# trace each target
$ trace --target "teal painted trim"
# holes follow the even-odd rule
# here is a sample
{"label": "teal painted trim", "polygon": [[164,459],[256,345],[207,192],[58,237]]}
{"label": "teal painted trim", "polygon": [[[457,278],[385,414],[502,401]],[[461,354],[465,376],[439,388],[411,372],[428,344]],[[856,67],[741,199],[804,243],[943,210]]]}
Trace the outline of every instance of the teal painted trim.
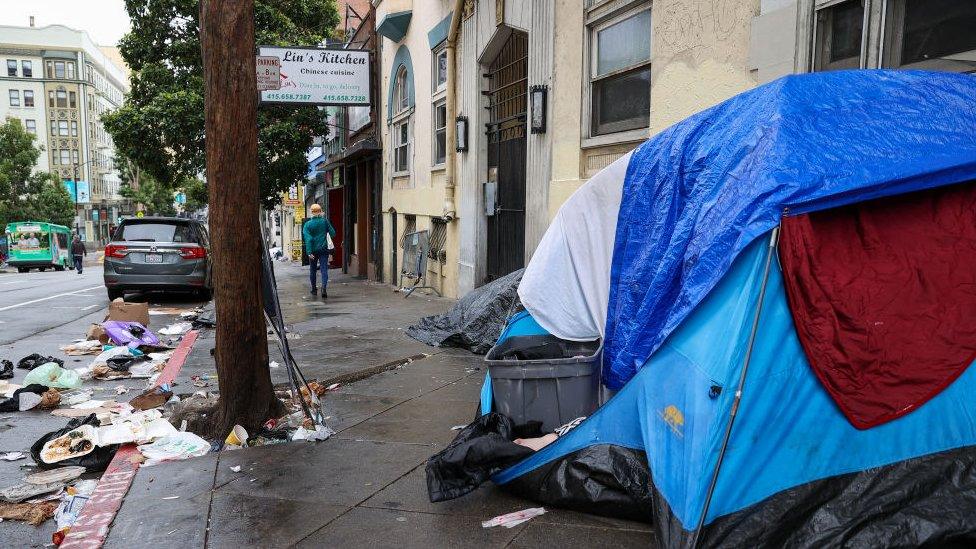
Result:
{"label": "teal painted trim", "polygon": [[388,91],[388,114],[387,123],[389,123],[393,116],[393,105],[394,87],[396,83],[396,76],[401,66],[406,67],[407,75],[407,86],[408,108],[413,108],[415,104],[415,99],[414,72],[409,49],[402,44],[397,51],[394,58],[390,75]]}
{"label": "teal painted trim", "polygon": [[448,33],[453,13],[452,11],[428,32],[428,39],[431,50],[433,49],[446,40]]}
{"label": "teal painted trim", "polygon": [[413,12],[408,10],[385,15],[376,26],[376,33],[397,42],[401,41],[406,34]]}

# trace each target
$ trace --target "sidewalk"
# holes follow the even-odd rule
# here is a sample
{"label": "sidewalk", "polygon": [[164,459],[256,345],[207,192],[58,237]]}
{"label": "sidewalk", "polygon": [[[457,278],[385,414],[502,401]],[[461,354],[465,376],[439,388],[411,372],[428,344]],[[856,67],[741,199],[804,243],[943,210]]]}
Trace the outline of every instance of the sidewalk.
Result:
{"label": "sidewalk", "polygon": [[[307,294],[304,268],[278,263],[276,269],[285,318],[291,328],[293,350],[307,377],[320,379],[353,378],[391,367],[326,394],[323,401],[328,424],[338,433],[325,442],[288,444],[244,449],[140,469],[111,528],[105,547],[180,545],[195,547],[235,547],[244,546],[491,547],[596,546],[647,547],[654,542],[648,525],[554,509],[518,527],[482,529],[481,522],[494,516],[538,505],[487,485],[464,498],[432,505],[426,496],[424,461],[454,438],[451,426],[469,423],[474,416],[484,372],[482,357],[461,350],[429,348],[405,336],[402,329],[423,315],[444,311],[451,301],[416,295],[406,299],[386,287],[335,275],[326,302]],[[202,333],[179,377],[214,372],[209,350],[213,345],[213,333]],[[284,368],[271,371],[276,382],[285,382]],[[193,386],[185,382],[176,392],[190,392]]]}

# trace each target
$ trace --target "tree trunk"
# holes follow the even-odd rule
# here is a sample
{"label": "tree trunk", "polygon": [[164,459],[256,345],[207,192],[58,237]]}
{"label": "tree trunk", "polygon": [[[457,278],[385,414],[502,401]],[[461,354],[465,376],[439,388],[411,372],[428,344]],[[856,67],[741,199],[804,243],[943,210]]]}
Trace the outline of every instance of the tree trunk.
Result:
{"label": "tree trunk", "polygon": [[213,434],[222,437],[237,423],[252,431],[269,418],[281,415],[285,410],[274,394],[268,363],[267,336],[261,293],[261,237],[259,225],[259,192],[257,162],[257,102],[254,33],[254,0],[202,0],[200,11],[201,42],[205,83],[206,175],[209,183],[210,227],[212,236],[213,274],[217,320],[215,356],[220,395],[213,421]]}

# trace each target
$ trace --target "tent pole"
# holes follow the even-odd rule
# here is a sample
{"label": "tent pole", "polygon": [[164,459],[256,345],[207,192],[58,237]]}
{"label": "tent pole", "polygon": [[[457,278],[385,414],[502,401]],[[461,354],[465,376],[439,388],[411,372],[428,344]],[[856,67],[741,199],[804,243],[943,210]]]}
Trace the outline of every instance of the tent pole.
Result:
{"label": "tent pole", "polygon": [[750,363],[755,340],[757,333],[773,257],[776,253],[780,228],[776,226],[771,233],[761,286],[755,311],[743,365],[737,387],[716,465],[711,478],[702,511],[694,533],[691,547],[695,549],[698,545],[712,497],[716,486],[724,456],[729,442],[733,426],[738,410],[747,373]]}

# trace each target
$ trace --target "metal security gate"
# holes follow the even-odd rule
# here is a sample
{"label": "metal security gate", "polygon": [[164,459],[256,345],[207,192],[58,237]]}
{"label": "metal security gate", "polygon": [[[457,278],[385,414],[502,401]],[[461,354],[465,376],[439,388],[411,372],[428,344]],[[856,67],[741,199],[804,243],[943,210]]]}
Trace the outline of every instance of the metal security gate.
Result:
{"label": "metal security gate", "polygon": [[488,158],[488,182],[486,186],[487,240],[486,282],[505,275],[524,266],[525,234],[526,142],[527,76],[527,35],[514,31],[488,69],[489,122],[487,126]]}

